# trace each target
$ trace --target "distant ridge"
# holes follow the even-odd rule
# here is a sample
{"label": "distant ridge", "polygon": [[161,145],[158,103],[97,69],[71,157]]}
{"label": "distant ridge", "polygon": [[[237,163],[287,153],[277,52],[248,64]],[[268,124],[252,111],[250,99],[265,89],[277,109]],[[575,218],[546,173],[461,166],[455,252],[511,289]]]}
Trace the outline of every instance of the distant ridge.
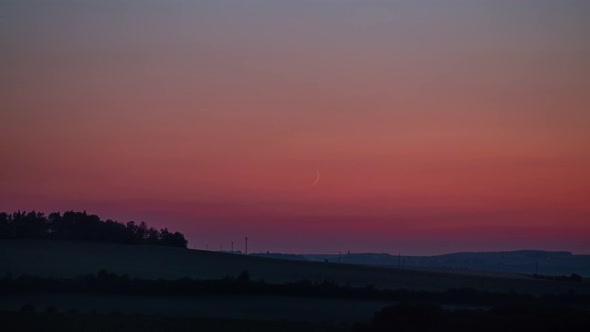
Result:
{"label": "distant ridge", "polygon": [[80,241],[16,240],[0,240],[0,276],[9,274],[15,277],[25,275],[55,278],[69,277],[73,278],[102,270],[132,278],[177,280],[183,278],[190,278],[204,280],[221,279],[228,276],[237,276],[247,270],[250,280],[263,280],[270,283],[281,283],[305,280],[315,283],[326,281],[354,287],[373,287],[381,289],[398,289],[436,291],[464,288],[496,292],[509,292],[513,290],[530,294],[566,293],[571,290],[590,295],[590,284],[586,281],[579,282],[567,281],[543,280],[522,274],[474,271],[421,267],[412,268],[389,266],[377,266],[288,260],[227,253],[179,248],[155,245],[137,245]]}
{"label": "distant ridge", "polygon": [[295,254],[273,253],[266,252],[268,253],[254,253],[250,254],[251,256],[262,257],[279,259],[283,259],[299,261],[305,261],[309,260],[303,255]]}
{"label": "distant ridge", "polygon": [[548,251],[544,250],[524,249],[519,250],[501,251],[469,251],[449,253],[445,254],[437,255],[435,256],[442,256],[462,254],[516,254],[537,255],[547,254],[556,255],[568,255],[570,256],[574,254],[569,251]]}
{"label": "distant ridge", "polygon": [[513,251],[475,252],[461,252],[430,256],[401,256],[384,253],[367,253],[333,254],[311,254],[303,256],[310,261],[324,261],[371,265],[429,267],[504,272],[530,274],[559,275],[569,275],[574,273],[584,276],[590,276],[590,255],[576,255],[568,251],[520,250]]}

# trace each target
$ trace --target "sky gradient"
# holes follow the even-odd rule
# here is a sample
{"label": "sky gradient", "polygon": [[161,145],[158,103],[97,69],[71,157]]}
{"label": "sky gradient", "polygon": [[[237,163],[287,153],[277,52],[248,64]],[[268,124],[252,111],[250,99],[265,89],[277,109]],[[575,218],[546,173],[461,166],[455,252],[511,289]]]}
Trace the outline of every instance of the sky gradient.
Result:
{"label": "sky gradient", "polygon": [[[300,1],[168,1],[144,0],[58,1],[0,1],[0,211],[31,210],[83,210],[120,221],[135,220],[184,232],[192,248],[227,249],[248,235],[250,251],[310,252],[367,251],[413,254],[435,254],[454,251],[530,249],[568,250],[590,255],[590,1],[358,1],[336,0]],[[321,180],[313,186],[318,168]]]}

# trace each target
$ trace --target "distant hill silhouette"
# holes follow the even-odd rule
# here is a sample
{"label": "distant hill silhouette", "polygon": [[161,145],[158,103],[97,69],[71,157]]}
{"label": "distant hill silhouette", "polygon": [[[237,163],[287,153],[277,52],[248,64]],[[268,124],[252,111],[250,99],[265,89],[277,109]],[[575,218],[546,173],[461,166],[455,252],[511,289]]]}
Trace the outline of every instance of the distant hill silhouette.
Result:
{"label": "distant hill silhouette", "polygon": [[471,288],[482,291],[505,292],[516,290],[520,293],[533,294],[552,294],[567,293],[572,290],[579,294],[590,294],[590,285],[586,280],[575,282],[569,278],[547,280],[525,275],[502,273],[458,270],[454,271],[441,271],[435,268],[398,269],[394,267],[284,260],[208,251],[150,245],[129,245],[81,241],[10,240],[0,240],[0,276],[9,273],[16,277],[22,275],[56,278],[66,277],[72,278],[102,270],[131,278],[175,280],[185,278],[204,280],[209,279],[221,279],[227,276],[238,276],[243,270],[248,270],[250,280],[257,281],[263,280],[270,283],[282,283],[306,280],[315,283],[326,280],[351,287],[365,287],[371,285],[379,289],[397,289],[435,291],[445,291],[451,288]]}
{"label": "distant hill silhouette", "polygon": [[11,214],[0,211],[0,239],[36,239],[84,241],[118,243],[127,244],[151,244],[187,248],[187,241],[182,233],[176,232],[171,232],[166,228],[159,230],[149,227],[142,221],[138,226],[134,221],[130,221],[126,224],[108,219],[104,222],[97,215],[87,214],[86,211],[82,212],[67,211],[62,214],[58,212],[51,213],[48,217],[43,213],[34,211],[26,212],[17,211]]}
{"label": "distant hill silhouette", "polygon": [[277,253],[273,253],[268,252],[264,253],[254,253],[250,254],[251,256],[262,257],[279,259],[283,259],[299,261],[307,261],[307,260],[304,255],[293,254]]}
{"label": "distant hill silhouette", "polygon": [[590,255],[575,255],[567,251],[519,250],[517,251],[482,252],[463,252],[431,256],[401,256],[384,253],[354,253],[338,255],[311,254],[303,256],[309,261],[330,262],[337,262],[353,264],[398,266],[405,267],[428,267],[463,270],[471,270],[490,271],[531,274],[558,275],[569,275],[574,273],[585,276],[590,276]]}

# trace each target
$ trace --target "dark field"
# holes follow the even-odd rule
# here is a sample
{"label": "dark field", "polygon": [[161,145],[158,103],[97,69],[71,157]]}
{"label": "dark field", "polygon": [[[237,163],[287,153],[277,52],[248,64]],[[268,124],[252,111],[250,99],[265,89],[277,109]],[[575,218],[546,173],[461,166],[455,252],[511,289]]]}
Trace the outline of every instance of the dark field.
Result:
{"label": "dark field", "polygon": [[587,280],[545,280],[519,274],[430,270],[426,268],[398,268],[284,260],[169,247],[102,243],[22,240],[1,240],[0,249],[0,317],[9,330],[30,331],[356,331],[487,331],[526,330],[526,323],[533,321],[537,331],[583,331],[588,324],[590,286]]}
{"label": "dark field", "polygon": [[509,331],[566,332],[588,331],[590,327],[590,316],[588,310],[561,306],[557,304],[549,306],[511,306],[495,307],[488,310],[451,310],[428,304],[418,305],[401,305],[389,306],[377,312],[371,322],[350,324],[321,323],[323,322],[305,323],[282,320],[247,320],[149,315],[114,312],[109,314],[95,313],[80,313],[75,311],[61,313],[50,307],[40,312],[29,306],[17,312],[0,311],[0,319],[5,329],[23,331],[197,331],[342,331],[359,332],[386,331],[419,332],[424,331],[435,332],[446,331],[461,332],[482,331],[486,332]]}
{"label": "dark field", "polygon": [[581,293],[590,293],[590,286],[589,282],[571,283],[535,279],[525,275],[474,271],[464,274],[459,271],[430,271],[424,268],[418,269],[403,269],[374,267],[346,264],[290,261],[196,250],[155,246],[113,244],[82,242],[42,241],[26,240],[0,240],[0,275],[9,272],[16,276],[23,274],[54,277],[74,277],[104,270],[121,275],[149,279],[177,279],[186,277],[196,279],[220,279],[226,276],[236,276],[245,270],[249,271],[252,280],[262,280],[273,283],[280,283],[304,280],[319,282],[326,280],[357,287],[364,287],[368,285],[383,289],[396,289],[442,291],[452,288],[468,288],[496,292],[506,292],[515,291],[532,294],[563,293],[572,290]]}
{"label": "dark field", "polygon": [[12,312],[0,311],[0,320],[7,331],[66,331],[101,332],[105,331],[114,332],[175,331],[189,331],[210,332],[228,331],[251,332],[272,332],[277,331],[294,332],[298,331],[321,332],[331,332],[350,331],[352,326],[348,325],[317,323],[304,323],[284,321],[220,319],[191,317],[178,317],[146,315],[137,315],[114,313],[107,314],[70,312],[66,313],[52,312],[34,312],[28,311]]}
{"label": "dark field", "polygon": [[21,295],[0,296],[0,310],[9,311],[17,311],[29,303],[40,310],[48,308],[54,308],[59,312],[67,312],[74,310],[84,313],[94,312],[104,314],[115,312],[130,314],[139,314],[165,316],[188,317],[202,317],[265,320],[282,320],[306,322],[320,322],[324,321],[348,323],[369,321],[375,312],[392,303],[384,301],[371,301],[273,296],[207,296],[193,297],[171,296],[126,296],[94,294],[27,294]]}

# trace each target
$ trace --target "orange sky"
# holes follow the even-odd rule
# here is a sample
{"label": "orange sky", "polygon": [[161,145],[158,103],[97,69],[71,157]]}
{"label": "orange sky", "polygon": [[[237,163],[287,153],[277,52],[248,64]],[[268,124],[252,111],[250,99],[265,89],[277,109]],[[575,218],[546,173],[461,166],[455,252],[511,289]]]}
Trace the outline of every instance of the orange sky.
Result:
{"label": "orange sky", "polygon": [[[0,211],[85,209],[107,218],[140,220],[186,233],[191,247],[218,246],[249,235],[253,250],[296,252],[378,251],[429,254],[460,250],[558,249],[590,254],[590,41],[590,4],[582,1],[399,1],[243,1],[85,1],[0,2]],[[322,174],[314,187],[316,167]]]}

